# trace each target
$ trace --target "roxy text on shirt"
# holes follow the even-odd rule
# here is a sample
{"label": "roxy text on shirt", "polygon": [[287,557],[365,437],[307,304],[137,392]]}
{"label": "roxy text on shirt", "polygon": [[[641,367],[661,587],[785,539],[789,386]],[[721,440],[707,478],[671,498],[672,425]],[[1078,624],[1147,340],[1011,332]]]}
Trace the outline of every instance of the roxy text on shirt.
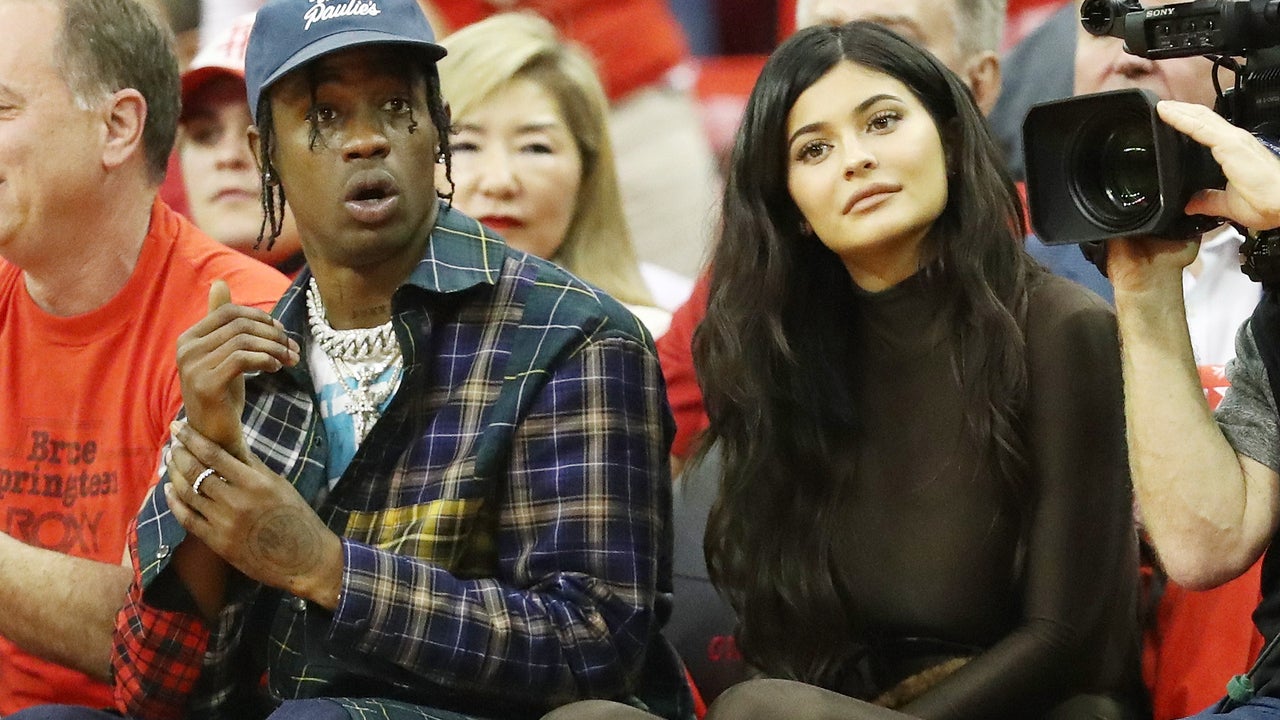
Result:
{"label": "roxy text on shirt", "polygon": [[103,515],[102,511],[87,512],[75,507],[81,499],[119,494],[120,490],[119,472],[93,467],[98,459],[98,446],[95,440],[64,440],[47,431],[33,430],[31,434],[24,465],[20,467],[0,467],[0,501],[15,496],[57,498],[64,511],[53,510],[42,512],[23,507],[18,503],[7,503],[3,511],[3,531],[23,542],[63,552],[79,551],[92,552],[97,548],[97,529]]}

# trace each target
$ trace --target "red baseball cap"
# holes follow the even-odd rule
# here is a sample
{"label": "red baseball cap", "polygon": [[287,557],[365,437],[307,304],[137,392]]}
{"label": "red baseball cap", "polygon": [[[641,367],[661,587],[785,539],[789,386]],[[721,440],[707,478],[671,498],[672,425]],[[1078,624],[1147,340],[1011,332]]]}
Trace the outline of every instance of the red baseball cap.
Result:
{"label": "red baseball cap", "polygon": [[201,47],[190,65],[181,75],[181,94],[184,107],[213,80],[223,77],[230,77],[245,82],[245,56],[249,38],[256,15],[255,10],[238,17],[223,31],[205,46]]}

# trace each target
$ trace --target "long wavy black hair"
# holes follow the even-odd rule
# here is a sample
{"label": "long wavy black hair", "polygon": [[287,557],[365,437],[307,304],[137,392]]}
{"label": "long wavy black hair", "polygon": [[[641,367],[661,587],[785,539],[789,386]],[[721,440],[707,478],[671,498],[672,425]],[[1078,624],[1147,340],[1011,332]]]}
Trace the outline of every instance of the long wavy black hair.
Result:
{"label": "long wavy black hair", "polygon": [[787,190],[786,119],[798,96],[841,62],[850,62],[898,79],[922,102],[940,131],[948,164],[948,200],[923,243],[921,263],[950,305],[958,340],[952,365],[965,397],[966,436],[979,453],[979,467],[987,467],[1008,490],[1015,508],[1025,500],[1026,457],[1019,416],[1026,394],[1027,374],[1022,330],[1029,279],[1036,267],[1021,248],[1022,208],[1001,156],[966,86],[933,56],[879,25],[854,23],[839,27],[821,26],[799,31],[772,54],[754,88],[734,145],[723,210],[723,234],[713,256],[709,307],[694,341],[695,362],[711,423],[708,440],[723,450],[723,478],[706,530],[705,551],[711,578],[739,614],[738,642],[746,660],[769,674],[833,688],[849,651],[847,639],[860,622],[841,601],[832,578],[831,540],[838,526],[836,494],[855,474],[851,458],[859,420],[849,381],[858,370],[850,367],[849,307],[855,300],[851,277],[838,257],[801,227],[804,218]]}

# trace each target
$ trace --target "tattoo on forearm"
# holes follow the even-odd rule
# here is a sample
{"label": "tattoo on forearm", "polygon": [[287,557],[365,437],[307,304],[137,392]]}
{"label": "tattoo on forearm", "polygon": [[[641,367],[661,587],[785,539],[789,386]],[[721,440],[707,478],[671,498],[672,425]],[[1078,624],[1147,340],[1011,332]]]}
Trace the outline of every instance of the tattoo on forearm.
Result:
{"label": "tattoo on forearm", "polygon": [[258,562],[283,575],[296,576],[306,574],[318,566],[322,559],[323,536],[313,523],[295,508],[281,508],[264,514],[250,531],[247,543],[247,551]]}

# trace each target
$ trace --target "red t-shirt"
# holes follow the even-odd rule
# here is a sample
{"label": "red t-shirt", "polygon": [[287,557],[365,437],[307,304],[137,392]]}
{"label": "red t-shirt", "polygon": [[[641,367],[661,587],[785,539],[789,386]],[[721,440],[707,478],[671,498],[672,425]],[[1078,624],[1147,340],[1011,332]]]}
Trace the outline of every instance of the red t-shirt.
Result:
{"label": "red t-shirt", "polygon": [[[132,275],[119,293],[99,309],[73,317],[55,317],[41,310],[28,295],[20,269],[0,258],[0,399],[0,530],[26,543],[107,563],[122,562],[128,526],[157,475],[158,454],[181,402],[175,350],[177,337],[206,313],[209,286],[214,278],[226,279],[235,302],[270,310],[288,285],[286,278],[271,268],[209,238],[158,200],[152,210],[149,231]],[[5,715],[35,704],[58,702],[105,708],[113,707],[111,688],[80,673],[25,654],[0,637],[0,713]]]}
{"label": "red t-shirt", "polygon": [[487,0],[432,0],[433,5],[453,30],[486,18],[501,9],[534,11],[549,20],[567,38],[585,47],[596,59],[606,93],[611,101],[616,101],[634,91],[658,81],[689,54],[682,29],[664,0],[517,0],[502,9]]}
{"label": "red t-shirt", "polygon": [[189,206],[182,174],[180,158],[180,153],[176,151],[171,153],[165,178],[159,189],[159,198],[174,211],[190,218]]}

